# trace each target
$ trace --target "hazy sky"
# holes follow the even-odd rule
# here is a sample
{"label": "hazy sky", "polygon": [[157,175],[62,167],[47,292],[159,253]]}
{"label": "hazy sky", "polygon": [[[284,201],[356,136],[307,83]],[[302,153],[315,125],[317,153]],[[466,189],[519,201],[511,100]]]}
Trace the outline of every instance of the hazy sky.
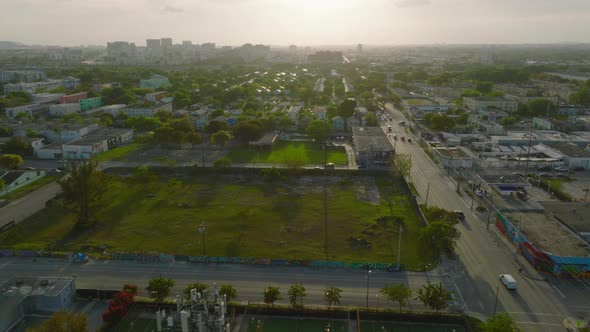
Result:
{"label": "hazy sky", "polygon": [[175,43],[191,39],[194,43],[215,42],[219,45],[237,45],[245,43],[314,45],[323,44],[413,44],[436,43],[527,43],[572,41],[577,42],[590,42],[590,0],[0,0],[0,39],[28,43],[61,45],[104,44],[108,41],[123,40],[145,45],[145,38],[173,37]]}

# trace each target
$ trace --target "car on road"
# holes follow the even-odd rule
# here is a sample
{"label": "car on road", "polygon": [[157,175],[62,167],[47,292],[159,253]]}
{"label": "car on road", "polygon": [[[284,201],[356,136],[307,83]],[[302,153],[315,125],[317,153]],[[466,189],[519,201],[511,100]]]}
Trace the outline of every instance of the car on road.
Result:
{"label": "car on road", "polygon": [[321,170],[323,168],[319,166],[315,166],[314,169],[319,170]]}
{"label": "car on road", "polygon": [[397,140],[398,138],[396,134],[393,135],[394,140]]}
{"label": "car on road", "polygon": [[333,169],[335,168],[335,164],[333,163],[327,163],[326,166],[327,169]]}
{"label": "car on road", "polygon": [[398,125],[402,126],[406,125],[406,122],[405,121],[401,121],[397,123],[399,124]]}
{"label": "car on road", "polygon": [[526,177],[521,173],[515,172],[511,174],[514,176],[515,176],[523,178]]}
{"label": "car on road", "polygon": [[403,142],[405,142],[405,138],[403,135],[401,138],[402,143]]}
{"label": "car on road", "polygon": [[457,210],[454,211],[454,212],[458,220],[461,222],[465,220],[465,216],[463,211]]}
{"label": "car on road", "polygon": [[389,125],[387,128],[387,132],[392,132],[392,127]]}
{"label": "car on road", "polygon": [[411,143],[412,141],[411,137],[410,139],[409,137],[407,140],[408,143]]}
{"label": "car on road", "polygon": [[552,168],[549,166],[541,166],[537,168],[539,169],[537,170],[544,171],[551,171]]}
{"label": "car on road", "polygon": [[556,171],[559,172],[569,172],[569,168],[565,166],[560,166],[553,169]]}
{"label": "car on road", "polygon": [[517,283],[515,279],[509,274],[500,274],[499,277],[500,280],[505,287],[509,290],[516,290],[517,288]]}
{"label": "car on road", "polygon": [[35,170],[35,168],[31,167],[25,167],[22,169],[27,170]]}

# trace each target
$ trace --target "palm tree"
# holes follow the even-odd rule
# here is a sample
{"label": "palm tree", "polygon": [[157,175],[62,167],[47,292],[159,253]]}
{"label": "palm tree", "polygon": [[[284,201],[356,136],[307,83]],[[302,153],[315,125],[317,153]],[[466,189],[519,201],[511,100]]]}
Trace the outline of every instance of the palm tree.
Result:
{"label": "palm tree", "polygon": [[340,289],[334,286],[330,286],[325,289],[324,294],[324,298],[327,303],[328,301],[329,309],[331,309],[332,305],[335,304],[340,304],[340,301],[342,289]]}
{"label": "palm tree", "polygon": [[297,300],[299,299],[300,303],[300,307],[303,307],[303,302],[302,304],[303,299],[307,294],[306,295],[306,290],[304,286],[300,284],[295,284],[291,285],[288,291],[289,297],[289,302],[294,308],[297,304]]}

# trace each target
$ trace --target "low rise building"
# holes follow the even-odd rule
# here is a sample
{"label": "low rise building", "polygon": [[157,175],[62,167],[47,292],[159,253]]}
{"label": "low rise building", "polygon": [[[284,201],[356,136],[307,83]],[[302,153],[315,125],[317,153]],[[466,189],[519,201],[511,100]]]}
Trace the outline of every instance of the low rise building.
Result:
{"label": "low rise building", "polygon": [[485,109],[489,107],[494,107],[504,112],[511,113],[518,111],[518,102],[505,97],[494,97],[484,96],[482,97],[463,97],[463,106],[469,111],[478,113],[480,110]]}
{"label": "low rise building", "polygon": [[0,287],[0,308],[2,311],[2,319],[0,319],[0,331],[10,331],[29,316],[38,314],[45,315],[69,308],[73,305],[76,293],[76,286],[73,278],[69,277],[30,277],[12,277],[5,281]]}
{"label": "low rise building", "polygon": [[156,74],[151,77],[152,78],[140,80],[140,88],[144,88],[155,89],[170,87],[169,79],[161,75]]}
{"label": "low rise building", "polygon": [[49,113],[51,117],[63,117],[66,115],[77,113],[80,113],[81,109],[80,110],[80,105],[77,103],[65,103],[61,104],[51,105],[49,108]]}
{"label": "low rise building", "polygon": [[559,152],[564,157],[565,165],[571,169],[577,169],[590,170],[590,145],[585,147],[581,147],[575,144],[571,143],[561,143],[549,146],[553,149]]}
{"label": "low rise building", "polygon": [[24,82],[31,82],[44,80],[47,78],[46,73],[40,70],[5,70],[0,72],[0,83],[8,83],[13,81]]}
{"label": "low rise building", "polygon": [[59,100],[60,103],[77,103],[82,99],[87,98],[88,93],[86,92],[81,92],[74,94],[61,96]]}
{"label": "low rise building", "polygon": [[453,169],[462,168],[473,168],[473,158],[471,157],[461,149],[459,148],[433,147],[434,154],[444,168],[449,168]]}
{"label": "low rise building", "polygon": [[434,103],[430,104],[426,104],[412,105],[409,108],[413,116],[417,118],[422,118],[425,114],[434,113],[445,113],[454,108],[454,105],[448,104],[439,104]]}
{"label": "low rise building", "polygon": [[3,195],[7,194],[32,182],[45,176],[46,175],[45,171],[41,170],[36,170],[32,171],[26,170],[11,170],[9,171],[0,171],[0,178],[4,183],[4,187],[0,189],[0,193]]}
{"label": "low rise building", "polygon": [[79,99],[79,103],[81,111],[86,111],[98,108],[102,106],[102,98],[100,97],[95,97],[91,98]]}
{"label": "low rise building", "polygon": [[54,143],[36,151],[35,154],[39,159],[61,159],[63,154],[63,158],[67,160],[87,160],[98,154],[112,149],[118,146],[128,144],[133,141],[133,130],[129,129],[123,129],[107,128],[86,136],[80,139],[63,144]]}
{"label": "low rise building", "polygon": [[5,113],[8,118],[12,118],[16,117],[20,114],[23,113],[27,114],[31,117],[33,117],[35,113],[37,113],[47,108],[41,104],[37,103],[32,103],[30,104],[14,107],[6,107],[5,112]]}
{"label": "low rise building", "polygon": [[22,82],[14,84],[10,83],[4,85],[4,92],[7,93],[21,91],[32,94],[41,89],[51,90],[56,88],[63,87],[67,89],[73,89],[77,87],[80,83],[80,79],[71,77],[67,77],[63,79],[50,79],[43,81],[27,83],[26,82]]}
{"label": "low rise building", "polygon": [[118,113],[122,113],[126,114],[130,117],[141,117],[139,116],[151,117],[155,116],[159,112],[173,112],[173,107],[172,103],[162,103],[164,104],[159,104],[151,106],[136,105],[132,105],[122,108],[118,109]]}
{"label": "low rise building", "polygon": [[479,117],[482,119],[487,119],[487,121],[497,123],[501,122],[501,120],[507,117],[509,117],[509,114],[495,107],[491,106],[478,110]]}
{"label": "low rise building", "polygon": [[38,93],[32,95],[32,99],[34,103],[38,103],[43,104],[50,103],[59,102],[61,97],[65,95],[64,93]]}
{"label": "low rise building", "polygon": [[574,143],[581,146],[585,146],[590,143],[589,139],[575,132],[570,135],[556,131],[546,130],[537,130],[532,132],[532,137],[529,131],[510,131],[504,136],[491,136],[491,142],[495,145],[514,145],[518,146],[527,145],[530,143],[534,145],[540,144]]}
{"label": "low rise building", "polygon": [[95,123],[88,124],[82,123],[54,123],[49,126],[45,126],[37,131],[42,135],[46,137],[49,142],[68,142],[81,139],[83,137],[93,133],[99,129],[99,125]]}
{"label": "low rise building", "polygon": [[352,138],[358,166],[363,167],[371,168],[389,164],[389,163],[395,154],[395,150],[387,136],[381,127],[363,127],[356,126],[352,127]]}

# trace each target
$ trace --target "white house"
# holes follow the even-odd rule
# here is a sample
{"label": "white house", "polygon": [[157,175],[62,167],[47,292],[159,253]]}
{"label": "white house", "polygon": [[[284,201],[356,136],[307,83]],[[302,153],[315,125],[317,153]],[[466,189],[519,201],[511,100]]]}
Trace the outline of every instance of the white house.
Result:
{"label": "white house", "polygon": [[83,138],[63,144],[53,143],[34,152],[38,159],[61,159],[63,150],[63,158],[67,160],[86,160],[97,154],[110,150],[118,146],[131,143],[133,139],[133,130],[129,129],[120,129],[109,128]]}
{"label": "white house", "polygon": [[51,128],[47,128],[40,130],[41,134],[46,137],[49,142],[68,142],[80,139],[99,129],[99,124],[61,124]]}
{"label": "white house", "polygon": [[15,107],[6,107],[5,112],[6,116],[10,118],[14,118],[15,117],[21,113],[25,113],[32,117],[34,112],[36,112],[43,109],[45,107],[44,106],[38,103],[33,103],[29,104]]}
{"label": "white house", "polygon": [[28,171],[18,170],[11,170],[7,171],[0,171],[0,178],[4,181],[5,185],[3,189],[0,189],[0,193],[3,195],[7,194],[38,179],[46,175],[45,171],[41,170]]}

